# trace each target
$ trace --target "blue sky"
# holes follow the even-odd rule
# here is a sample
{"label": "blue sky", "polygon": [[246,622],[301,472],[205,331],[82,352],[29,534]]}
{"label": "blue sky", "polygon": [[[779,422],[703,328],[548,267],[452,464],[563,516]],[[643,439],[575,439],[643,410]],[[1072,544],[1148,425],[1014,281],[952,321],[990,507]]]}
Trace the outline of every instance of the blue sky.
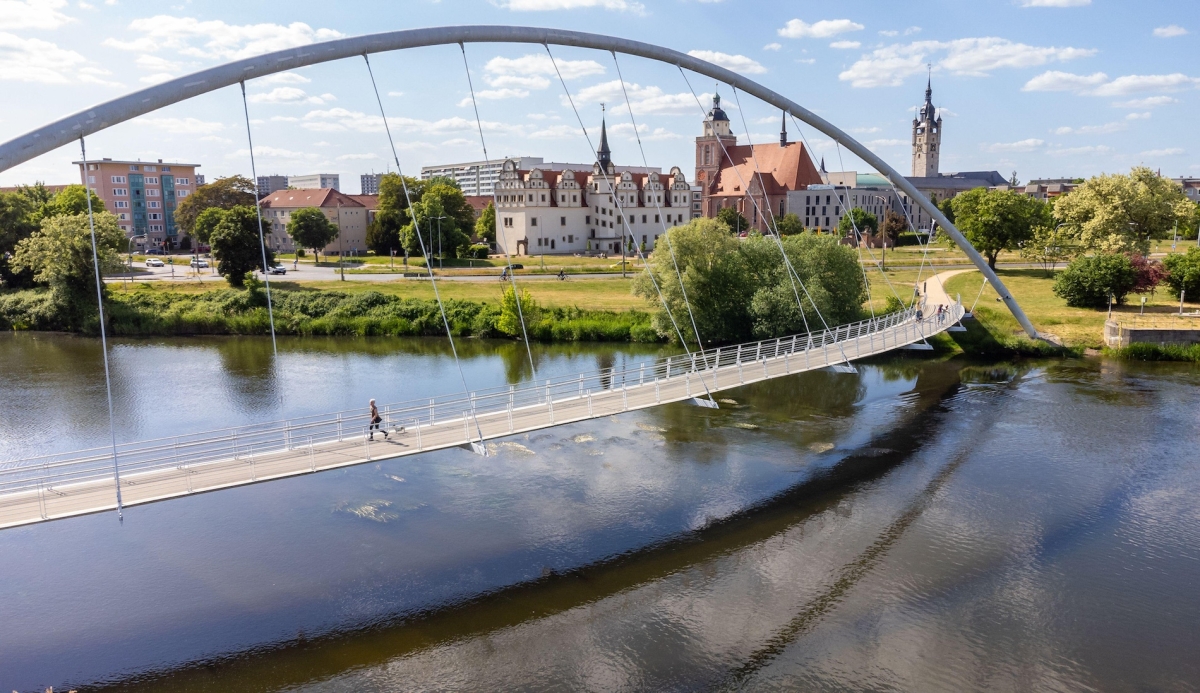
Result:
{"label": "blue sky", "polygon": [[[927,63],[932,63],[934,104],[945,109],[942,171],[993,169],[1025,179],[1124,171],[1141,162],[1172,176],[1200,176],[1196,115],[1200,106],[1199,27],[1195,1],[1038,0],[804,3],[727,0],[407,0],[403,2],[186,2],[176,5],[125,0],[0,0],[0,140],[6,140],[54,119],[168,78],[245,56],[346,35],[461,23],[537,25],[606,33],[690,51],[755,78],[847,130],[904,173],[909,172],[909,131],[913,111],[923,98]],[[362,62],[350,59],[248,83],[259,174],[341,173],[344,191],[357,192],[358,173],[386,170],[390,157]],[[544,52],[531,46],[468,45],[467,49],[491,156],[538,155],[549,161],[590,161],[591,155]],[[457,46],[392,53],[372,59],[407,173],[431,164],[483,158]],[[239,91],[232,87],[176,105],[89,137],[90,156],[199,163],[207,177],[250,172]],[[621,63],[651,165],[693,171],[693,141],[702,112],[676,69],[627,56]],[[606,53],[560,48],[554,52],[593,140],[605,101],[615,161],[641,163],[611,57]],[[0,184],[77,182],[77,148],[67,147],[0,174]],[[746,98],[729,113],[743,142],[743,114],[753,142],[778,140],[779,112]],[[835,146],[808,128],[804,133],[831,170],[841,168]],[[705,78],[688,75],[706,105],[715,85]],[[866,168],[842,152],[845,169]]]}

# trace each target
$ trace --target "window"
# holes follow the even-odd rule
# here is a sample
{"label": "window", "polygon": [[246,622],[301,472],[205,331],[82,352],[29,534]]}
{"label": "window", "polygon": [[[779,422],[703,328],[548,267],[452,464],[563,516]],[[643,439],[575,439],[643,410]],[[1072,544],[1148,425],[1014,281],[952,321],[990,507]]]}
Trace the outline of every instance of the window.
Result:
{"label": "window", "polygon": [[126,200],[118,200],[113,203],[116,208],[128,208],[130,203]]}
{"label": "window", "polygon": [[185,190],[178,190],[176,194],[177,194],[177,197],[182,198],[186,197],[189,195],[189,191]]}
{"label": "window", "polygon": [[190,185],[190,179],[186,178],[176,178],[176,185]]}
{"label": "window", "polygon": [[642,223],[647,223],[647,215],[643,214],[642,217]]}
{"label": "window", "polygon": [[159,232],[163,231],[163,226],[161,225],[153,225],[153,224],[149,226],[149,230],[153,232],[155,232],[155,231]]}
{"label": "window", "polygon": [[539,247],[543,245],[543,240],[542,238],[538,238],[537,241],[537,246],[539,246]]}
{"label": "window", "polygon": [[529,194],[528,197],[528,202],[532,202],[533,200],[533,194]]}
{"label": "window", "polygon": [[546,197],[545,194],[542,194],[541,197],[541,201],[544,202],[546,201]]}
{"label": "window", "polygon": [[144,171],[148,172],[152,172],[156,171],[156,167],[154,166],[149,165],[144,167]]}
{"label": "window", "polygon": [[128,196],[128,190],[124,188],[114,188],[112,192],[113,196]]}
{"label": "window", "polygon": [[577,196],[576,194],[572,194],[572,203],[577,202]]}
{"label": "window", "polygon": [[160,170],[163,172],[170,172],[171,170],[169,166],[162,166]]}
{"label": "window", "polygon": [[564,217],[566,216],[560,217],[560,226],[566,226],[566,217]]}
{"label": "window", "polygon": [[655,223],[659,223],[660,221],[660,216],[656,214],[654,217]]}
{"label": "window", "polygon": [[137,165],[130,165],[130,171],[139,171],[140,167]]}
{"label": "window", "polygon": [[512,227],[512,218],[510,217],[504,217],[503,220],[503,225],[506,227]]}
{"label": "window", "polygon": [[574,241],[574,236],[572,235],[568,235],[568,242],[573,243]]}
{"label": "window", "polygon": [[159,184],[159,180],[158,177],[145,177],[145,183],[155,185]]}
{"label": "window", "polygon": [[538,218],[534,217],[531,220],[531,226],[533,227],[537,227],[538,225]]}
{"label": "window", "polygon": [[155,197],[159,196],[160,192],[158,189],[153,188],[149,188],[145,190],[147,197]]}
{"label": "window", "polygon": [[95,176],[88,176],[88,183],[93,185],[97,182]]}
{"label": "window", "polygon": [[585,218],[585,224],[591,224],[591,219],[590,215],[586,215]]}
{"label": "window", "polygon": [[152,201],[148,202],[148,207],[154,209],[155,209],[159,208],[160,204],[158,201]]}
{"label": "window", "polygon": [[128,220],[128,214],[126,213],[119,213],[118,216],[119,220]]}
{"label": "window", "polygon": [[160,220],[163,218],[162,217],[161,213],[149,213],[147,217],[151,220]]}
{"label": "window", "polygon": [[128,181],[125,176],[115,176],[115,175],[111,177],[111,182],[114,184],[124,184]]}

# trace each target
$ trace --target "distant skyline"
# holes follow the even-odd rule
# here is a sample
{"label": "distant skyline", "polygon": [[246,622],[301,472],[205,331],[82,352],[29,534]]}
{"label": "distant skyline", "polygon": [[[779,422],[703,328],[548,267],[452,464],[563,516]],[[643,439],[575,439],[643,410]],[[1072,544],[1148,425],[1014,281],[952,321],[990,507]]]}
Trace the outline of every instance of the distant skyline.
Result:
{"label": "distant skyline", "polygon": [[[331,4],[298,0],[285,6],[217,1],[148,7],[125,0],[0,0],[0,86],[7,96],[0,117],[0,140],[7,140],[62,116],[170,78],[242,57],[348,35],[461,23],[538,25],[605,33],[665,45],[726,66],[785,94],[857,137],[905,175],[910,167],[909,128],[931,70],[934,102],[945,118],[940,170],[997,170],[1007,178],[1014,169],[1022,181],[1124,171],[1141,163],[1171,176],[1200,176],[1200,143],[1194,121],[1200,105],[1194,3],[1085,0],[928,1],[916,3],[844,2],[830,5],[724,0],[514,0],[378,2]],[[362,60],[345,60],[248,82],[258,175],[336,173],[353,194],[361,174],[388,170],[390,155]],[[540,156],[549,161],[589,161],[591,154],[544,48],[477,44],[466,47],[491,156]],[[483,159],[459,48],[453,45],[372,56],[406,174],[419,175],[420,166]],[[232,86],[89,136],[89,156],[128,159],[198,161],[206,178],[251,173],[239,90]],[[694,137],[715,84],[689,73],[696,97],[675,68],[627,56],[618,58],[651,167],[694,169]],[[604,102],[615,163],[642,165],[612,56],[598,51],[552,48],[594,143],[597,137]],[[719,87],[740,140],[759,142],[778,141],[780,113],[769,106]],[[0,174],[0,185],[77,182],[78,147],[72,145]],[[868,168],[806,125],[803,133],[830,170]],[[789,138],[800,139],[789,121]]]}

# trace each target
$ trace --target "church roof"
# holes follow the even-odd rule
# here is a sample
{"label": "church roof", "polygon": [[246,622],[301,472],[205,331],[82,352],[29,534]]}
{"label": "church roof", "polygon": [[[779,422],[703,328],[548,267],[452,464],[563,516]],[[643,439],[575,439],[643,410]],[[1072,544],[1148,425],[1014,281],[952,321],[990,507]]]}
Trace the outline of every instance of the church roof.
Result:
{"label": "church roof", "polygon": [[611,162],[611,153],[608,142],[606,130],[606,123],[602,118],[602,127],[599,147],[597,151],[597,161],[606,171]]}
{"label": "church roof", "polygon": [[711,121],[723,121],[728,122],[729,118],[720,106],[720,98],[719,94],[714,94],[712,108],[708,114],[708,119]]}
{"label": "church roof", "polygon": [[735,145],[727,148],[728,157],[723,159],[721,166],[710,187],[710,196],[745,196],[744,185],[750,185],[761,170],[763,186],[767,195],[777,195],[823,183],[821,178],[802,142],[792,142],[782,147],[775,143],[754,145]]}

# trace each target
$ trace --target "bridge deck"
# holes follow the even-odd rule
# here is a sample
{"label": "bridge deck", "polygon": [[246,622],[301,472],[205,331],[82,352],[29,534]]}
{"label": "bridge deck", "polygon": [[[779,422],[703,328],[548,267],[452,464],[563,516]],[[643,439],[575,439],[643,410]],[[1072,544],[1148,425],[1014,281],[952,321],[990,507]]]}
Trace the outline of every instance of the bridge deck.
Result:
{"label": "bridge deck", "polygon": [[[963,306],[954,303],[940,321],[935,314],[918,321],[911,310],[816,333],[715,349],[687,357],[673,357],[621,371],[604,371],[556,380],[385,407],[381,410],[392,433],[388,439],[367,440],[363,413],[325,415],[118,446],[122,500],[126,506],[457,446],[481,446],[481,441],[694,398],[746,384],[842,363],[902,347],[949,328],[962,317]],[[112,509],[116,507],[112,449],[107,448],[0,464],[0,529]]]}

